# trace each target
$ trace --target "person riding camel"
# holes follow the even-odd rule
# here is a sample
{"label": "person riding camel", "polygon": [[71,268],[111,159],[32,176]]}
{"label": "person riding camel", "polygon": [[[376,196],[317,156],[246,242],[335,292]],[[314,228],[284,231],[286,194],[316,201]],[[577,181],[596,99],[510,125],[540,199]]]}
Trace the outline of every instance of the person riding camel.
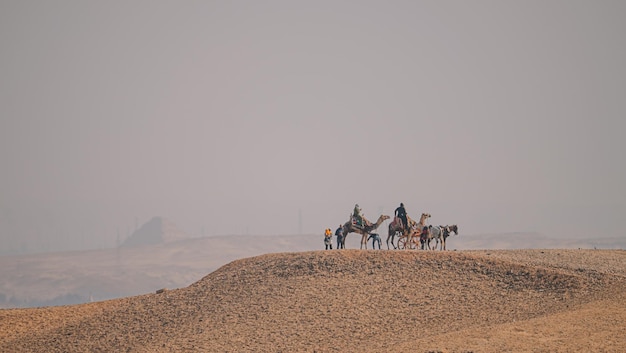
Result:
{"label": "person riding camel", "polygon": [[361,214],[361,209],[358,204],[355,204],[355,206],[353,212],[353,218],[356,225],[362,226],[363,222],[363,220]]}
{"label": "person riding camel", "polygon": [[353,212],[353,218],[355,222],[356,225],[360,227],[365,227],[369,223],[365,218],[363,214],[361,209],[358,204],[355,204],[355,206]]}
{"label": "person riding camel", "polygon": [[399,218],[401,221],[402,229],[408,229],[408,224],[406,211],[403,203],[400,203],[400,205],[395,211],[395,216]]}

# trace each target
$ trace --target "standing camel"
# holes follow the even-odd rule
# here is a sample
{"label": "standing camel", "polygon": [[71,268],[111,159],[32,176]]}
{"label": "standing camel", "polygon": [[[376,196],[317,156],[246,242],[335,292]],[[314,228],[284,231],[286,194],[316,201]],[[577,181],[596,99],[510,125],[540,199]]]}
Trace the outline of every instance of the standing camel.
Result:
{"label": "standing camel", "polygon": [[431,217],[431,215],[427,213],[422,213],[419,221],[416,225],[413,220],[413,224],[412,225],[409,221],[410,227],[410,231],[406,232],[408,237],[406,245],[407,244],[412,244],[412,237],[414,236],[421,237],[423,229],[425,225],[426,220]]}
{"label": "standing camel", "polygon": [[358,228],[354,226],[350,220],[343,225],[343,234],[342,245],[345,249],[345,239],[349,233],[356,233],[361,234],[361,250],[364,246],[367,250],[367,238],[369,234],[375,230],[386,220],[391,217],[386,215],[381,215],[375,223],[370,225],[367,225],[362,228]]}
{"label": "standing camel", "polygon": [[401,222],[396,219],[390,223],[388,231],[388,236],[386,241],[389,250],[389,242],[391,239],[391,245],[396,249],[402,246],[394,244],[394,238],[398,235],[398,244],[401,238],[407,241],[403,241],[404,246],[410,246],[413,237],[419,237],[422,233],[422,229],[424,225],[427,218],[431,217],[431,215],[426,213],[422,213],[419,223],[407,216],[407,219],[409,226],[408,228],[402,227]]}
{"label": "standing camel", "polygon": [[[388,235],[386,241],[388,250],[390,249],[389,244],[391,238],[391,244],[394,248],[395,249],[397,248],[394,242],[395,237],[398,236],[398,238],[402,235],[403,229],[404,228],[402,225],[401,220],[397,217],[395,217],[393,221],[389,224],[388,229]],[[408,215],[407,218],[408,220]]]}
{"label": "standing camel", "polygon": [[402,222],[398,217],[394,217],[394,220],[389,224],[388,229],[388,235],[386,241],[388,249],[390,249],[389,244],[391,239],[391,244],[396,250],[397,248],[396,244],[394,244],[394,240],[397,235],[398,239],[407,233],[409,229],[415,227],[417,223],[407,215],[407,222],[409,226],[406,228],[403,226]]}

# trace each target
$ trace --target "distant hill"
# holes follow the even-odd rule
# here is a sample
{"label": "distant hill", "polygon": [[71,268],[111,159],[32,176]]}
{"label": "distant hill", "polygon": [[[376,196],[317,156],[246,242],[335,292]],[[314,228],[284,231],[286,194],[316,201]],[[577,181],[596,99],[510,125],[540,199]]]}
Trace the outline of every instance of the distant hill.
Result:
{"label": "distant hill", "polygon": [[151,245],[168,242],[171,242],[185,239],[190,237],[188,235],[178,229],[174,223],[162,217],[153,217],[151,220],[143,225],[132,234],[129,238],[125,240],[122,246],[134,246]]}
{"label": "distant hill", "polygon": [[[175,241],[163,241],[155,244],[124,246],[114,249],[33,254],[14,256],[0,256],[0,307],[26,307],[75,304],[135,295],[152,292],[157,289],[165,287],[172,289],[187,286],[223,265],[236,259],[273,252],[302,251],[317,249],[323,246],[322,236],[234,236],[191,238]],[[352,247],[359,245],[354,244],[356,237],[347,244]]]}
{"label": "distant hill", "polygon": [[564,249],[626,249],[626,237],[606,238],[552,238],[540,233],[510,232],[512,233],[487,234],[453,235],[448,238],[448,249],[555,249],[559,248]]}

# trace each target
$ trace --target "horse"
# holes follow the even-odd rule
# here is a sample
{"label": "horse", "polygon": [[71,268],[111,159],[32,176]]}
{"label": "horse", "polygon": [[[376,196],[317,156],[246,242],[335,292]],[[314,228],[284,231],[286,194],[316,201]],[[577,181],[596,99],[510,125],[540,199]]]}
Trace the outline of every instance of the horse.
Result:
{"label": "horse", "polygon": [[431,249],[430,245],[431,239],[435,239],[436,243],[433,249],[431,250],[436,250],[439,243],[442,238],[444,231],[444,227],[440,225],[441,226],[435,226],[429,225],[429,232],[430,234],[427,241],[428,248]]}
{"label": "horse", "polygon": [[458,235],[458,227],[455,223],[454,225],[441,226],[443,231],[439,239],[436,239],[438,244],[440,240],[441,242],[441,246],[439,247],[446,251],[446,241],[447,237],[451,235],[452,231],[456,235]]}
{"label": "horse", "polygon": [[454,235],[459,235],[459,227],[455,224],[454,224],[450,226],[445,226],[443,229],[443,235],[442,239],[443,245],[443,250],[446,250],[446,237],[447,239],[450,235],[450,233],[454,233]]}

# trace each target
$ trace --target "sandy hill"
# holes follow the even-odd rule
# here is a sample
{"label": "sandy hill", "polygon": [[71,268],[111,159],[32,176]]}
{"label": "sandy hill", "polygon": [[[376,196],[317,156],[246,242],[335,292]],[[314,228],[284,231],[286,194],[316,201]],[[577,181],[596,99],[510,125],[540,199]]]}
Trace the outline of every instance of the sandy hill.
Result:
{"label": "sandy hill", "polygon": [[348,250],[269,254],[233,261],[187,287],[158,293],[72,306],[0,310],[0,352],[11,352],[348,352],[626,352],[626,250],[547,250],[452,251],[446,252]]}
{"label": "sandy hill", "polygon": [[[147,222],[138,234],[152,234],[158,243],[149,242],[145,245],[123,246],[113,249],[48,253],[6,256],[0,256],[0,308],[12,308],[78,304],[150,293],[160,288],[179,288],[186,287],[233,260],[270,253],[297,252],[319,250],[324,248],[322,233],[303,235],[270,235],[266,236],[246,235],[215,236],[177,240],[167,235],[179,233],[165,230],[175,228],[171,222],[155,222]],[[582,248],[615,249],[626,248],[626,238],[600,239],[554,239],[538,233],[466,234],[461,231],[460,235],[454,235],[448,238],[447,246],[448,250],[507,249],[573,249]],[[360,237],[351,233],[346,243],[347,249],[359,249]],[[383,231],[383,249],[387,248]],[[373,247],[370,241],[368,248]]]}

